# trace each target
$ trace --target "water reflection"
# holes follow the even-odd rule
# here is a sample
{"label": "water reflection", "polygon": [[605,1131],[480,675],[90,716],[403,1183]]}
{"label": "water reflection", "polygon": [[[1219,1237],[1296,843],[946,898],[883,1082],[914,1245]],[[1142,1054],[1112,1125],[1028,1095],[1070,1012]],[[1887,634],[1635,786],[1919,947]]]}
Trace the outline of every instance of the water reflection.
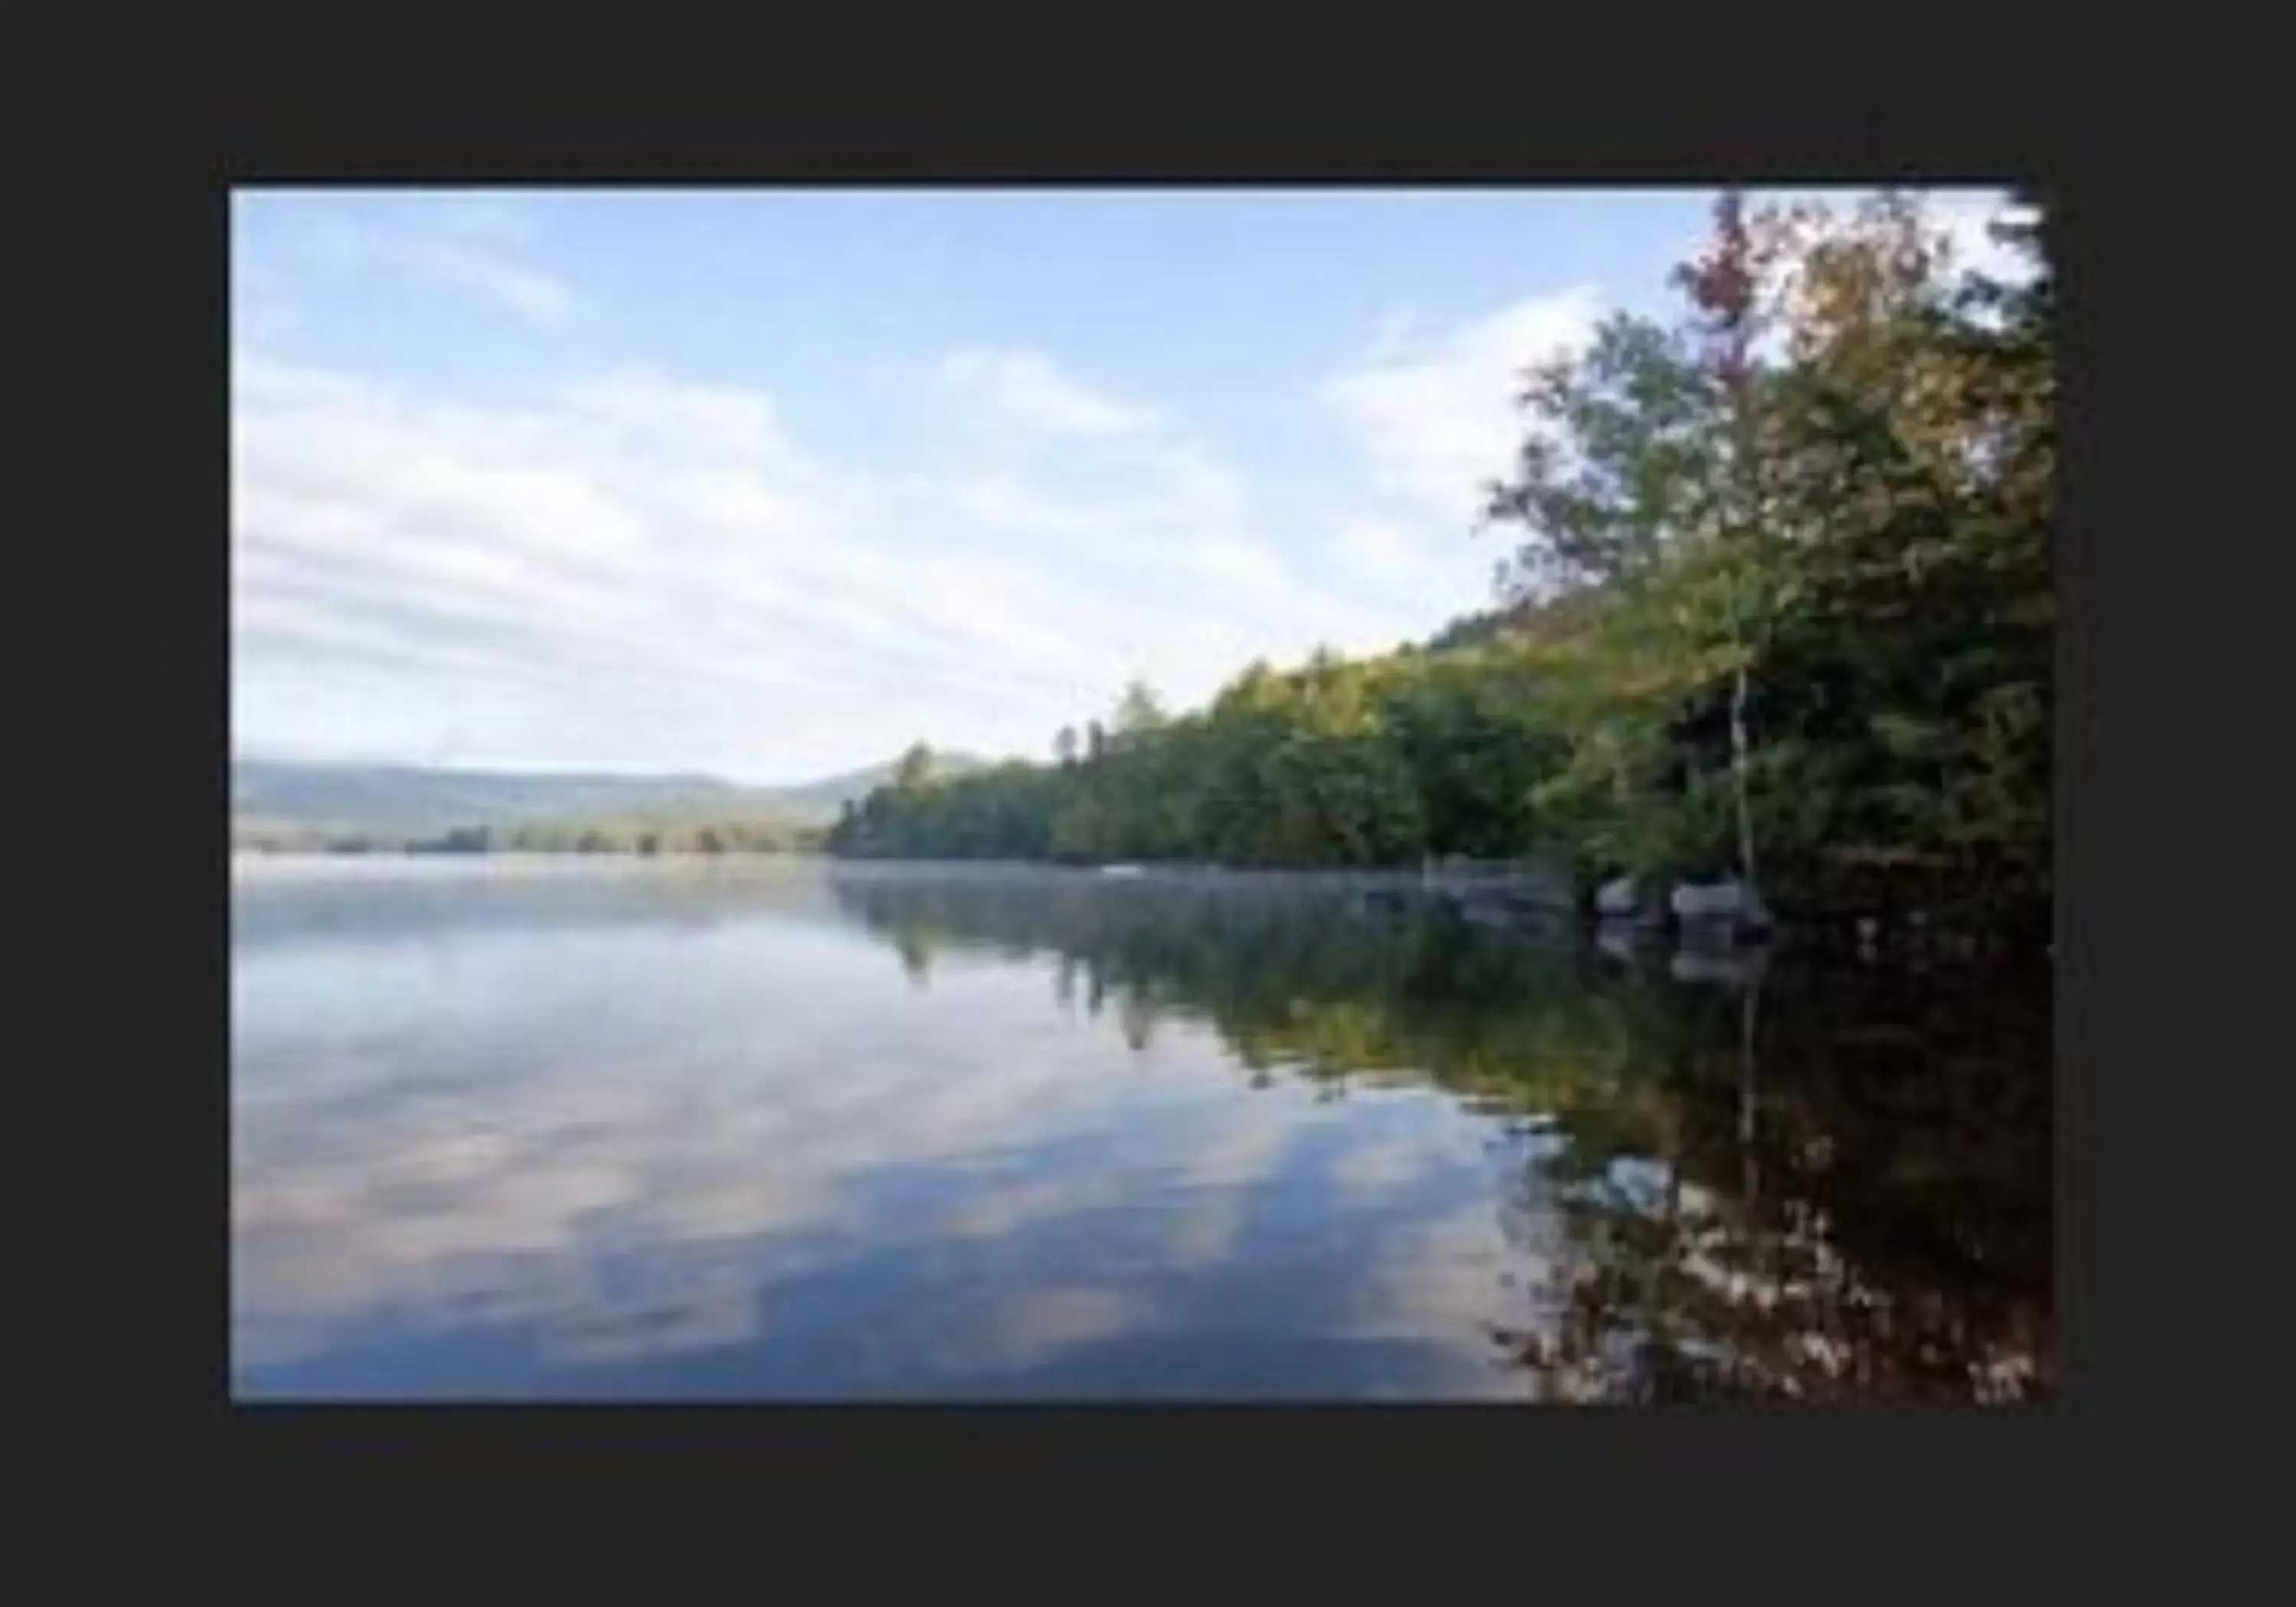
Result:
{"label": "water reflection", "polygon": [[2049,1221],[2046,989],[2038,982],[1808,975],[1790,964],[1522,939],[1412,906],[1367,909],[1341,895],[1054,874],[789,868],[718,874],[394,874],[366,865],[354,877],[277,874],[234,887],[233,1375],[242,1395],[762,1397],[1480,1396],[1642,1399],[1712,1394],[2012,1399],[2047,1390]]}
{"label": "water reflection", "polygon": [[[1372,920],[1341,893],[1241,898],[1203,887],[1100,889],[1078,879],[875,878],[847,873],[837,895],[868,926],[908,946],[1019,945],[1058,953],[1063,996],[1080,968],[1095,999],[1112,993],[1132,1034],[1163,1016],[1210,1021],[1251,1068],[1280,1068],[1328,1084],[1420,1078],[1518,1119],[1513,1130],[1540,1138],[1500,1217],[1513,1242],[1543,1268],[1531,1323],[1496,1331],[1546,1394],[1565,1398],[1667,1399],[1724,1396],[2004,1400],[2044,1396],[2051,1385],[2049,1038],[2046,976],[1800,968],[1786,955],[1663,947],[1609,933],[1594,948],[1519,939],[1418,903]],[[1376,1149],[1356,1152],[1340,1181],[1377,1178],[1385,1164]]]}

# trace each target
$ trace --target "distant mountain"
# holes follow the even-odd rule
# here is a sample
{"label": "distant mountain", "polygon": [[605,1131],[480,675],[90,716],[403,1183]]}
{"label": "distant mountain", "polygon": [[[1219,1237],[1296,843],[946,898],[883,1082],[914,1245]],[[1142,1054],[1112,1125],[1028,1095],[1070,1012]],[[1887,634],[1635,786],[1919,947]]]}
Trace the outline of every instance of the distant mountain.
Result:
{"label": "distant mountain", "polygon": [[234,817],[310,828],[419,833],[469,825],[574,816],[613,815],[676,804],[736,805],[742,790],[707,775],[632,776],[609,774],[504,772],[415,767],[243,759],[232,765]]}
{"label": "distant mountain", "polygon": [[[232,810],[235,833],[362,832],[391,836],[433,834],[456,827],[644,816],[668,820],[753,818],[815,825],[834,819],[846,799],[857,800],[892,774],[893,762],[793,785],[754,788],[700,774],[644,775],[570,772],[512,772],[443,767],[243,758],[232,764]],[[964,755],[936,755],[944,774],[980,767],[983,761]]]}

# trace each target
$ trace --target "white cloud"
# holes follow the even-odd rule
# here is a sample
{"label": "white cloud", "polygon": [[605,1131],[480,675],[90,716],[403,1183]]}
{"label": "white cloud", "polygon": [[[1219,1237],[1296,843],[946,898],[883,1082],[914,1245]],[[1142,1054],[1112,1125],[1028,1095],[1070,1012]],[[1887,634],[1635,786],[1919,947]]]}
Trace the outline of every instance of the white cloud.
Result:
{"label": "white cloud", "polygon": [[1582,288],[1521,299],[1448,329],[1429,329],[1421,319],[1390,312],[1378,321],[1365,355],[1356,366],[1324,381],[1316,399],[1352,433],[1375,496],[1334,520],[1326,550],[1336,569],[1354,586],[1418,624],[1397,635],[1422,636],[1441,621],[1489,604],[1492,550],[1470,543],[1488,484],[1507,473],[1528,422],[1517,403],[1529,369],[1585,344],[1603,310],[1596,292]]}
{"label": "white cloud", "polygon": [[[1087,1032],[1045,1010],[1033,969],[936,967],[933,988],[886,1007],[884,947],[811,925],[805,902],[747,903],[744,920],[682,938],[675,985],[610,999],[594,986],[599,966],[620,967],[611,927],[549,954],[425,927],[354,937],[355,953],[307,942],[250,948],[234,963],[233,1298],[237,1359],[253,1365],[319,1349],[380,1311],[529,1326],[555,1355],[574,1361],[740,1343],[758,1332],[778,1286],[858,1241],[948,1250],[1041,1228],[1103,1207],[1239,1193],[1259,1181],[1310,1113],[1273,1097],[1238,1112],[1217,1095],[1234,1074],[1229,1056],[1210,1031],[1174,1031],[1158,1042],[1172,1078],[1128,1095],[1128,1159],[1120,1166],[1045,1171],[1034,1160],[1107,1135],[1111,1022]],[[935,1321],[942,1365],[1021,1367],[1136,1326],[1148,1316],[1095,1284],[971,1287]],[[405,1075],[447,1038],[502,1045],[477,1082]],[[962,1184],[952,1210],[920,1213],[870,1186],[925,1168]],[[762,952],[814,1004],[794,1017],[750,987]],[[1193,1253],[1144,1252],[1175,1272],[1196,1270],[1233,1243],[1234,1216],[1214,1245],[1192,1235]],[[554,1035],[503,1029],[539,1018],[557,1024]],[[359,975],[356,1001],[339,988],[346,966]],[[784,898],[824,897],[800,879]]]}
{"label": "white cloud", "polygon": [[1044,466],[970,456],[952,470],[887,478],[826,459],[799,442],[765,394],[645,373],[612,373],[511,405],[439,401],[357,378],[247,357],[234,372],[233,489],[234,726],[243,750],[496,762],[691,768],[788,779],[879,760],[916,737],[994,752],[1042,753],[1054,729],[1107,709],[1128,677],[1144,675],[1177,706],[1198,703],[1255,655],[1292,661],[1324,641],[1349,651],[1381,646],[1426,625],[1303,576],[1253,527],[1244,485],[1209,452],[1177,437],[1125,441]]}
{"label": "white cloud", "polygon": [[1924,211],[1948,238],[1955,266],[2011,283],[2019,283],[2030,275],[2030,266],[2019,252],[1991,239],[1988,225],[1997,221],[2024,221],[2030,214],[2010,205],[2005,193],[1988,191],[1932,192],[1924,198]]}
{"label": "white cloud", "polygon": [[555,327],[564,323],[581,303],[572,287],[522,254],[533,231],[521,213],[499,204],[468,201],[444,209],[428,208],[419,222],[411,217],[330,217],[316,226],[307,241],[311,255],[324,265],[347,269],[382,269],[419,283],[473,296],[537,326]]}
{"label": "white cloud", "polygon": [[1414,1138],[1374,1139],[1342,1152],[1332,1167],[1332,1182],[1339,1195],[1352,1201],[1373,1201],[1398,1191],[1419,1178],[1430,1167],[1453,1159],[1448,1150]]}
{"label": "white cloud", "polygon": [[1584,343],[1601,313],[1595,292],[1584,288],[1523,299],[1411,348],[1399,348],[1399,330],[1390,323],[1381,329],[1382,353],[1324,384],[1321,398],[1358,437],[1375,484],[1427,518],[1462,529],[1474,519],[1485,483],[1505,473],[1522,426],[1516,403],[1527,368]]}
{"label": "white cloud", "polygon": [[952,508],[977,525],[1013,531],[1063,536],[1085,535],[1103,532],[1108,521],[1088,507],[1066,503],[1029,485],[1023,478],[1004,470],[993,470],[959,476],[948,488]]}
{"label": "white cloud", "polygon": [[414,272],[475,294],[530,321],[545,325],[558,324],[576,307],[575,294],[564,282],[488,248],[453,240],[417,240],[400,242],[394,248],[398,261]]}
{"label": "white cloud", "polygon": [[991,1186],[965,1197],[945,1213],[938,1224],[938,1232],[955,1239],[998,1239],[1041,1223],[1122,1202],[1137,1182],[1112,1170],[1029,1179],[1003,1187]]}
{"label": "white cloud", "polygon": [[1520,1326],[1532,1315],[1521,1293],[1510,1296],[1499,1281],[1501,1271],[1521,1265],[1488,1199],[1476,1197],[1439,1218],[1417,1220],[1382,1237],[1346,1313],[1333,1326],[1353,1338],[1412,1341],[1448,1349],[1464,1359],[1488,1361],[1488,1323],[1509,1316]]}
{"label": "white cloud", "polygon": [[1210,1267],[1232,1258],[1244,1228],[1254,1193],[1275,1177],[1292,1145],[1319,1120],[1312,1106],[1288,1093],[1263,1093],[1240,1106],[1218,1108],[1218,1122],[1191,1145],[1178,1179],[1185,1186],[1172,1218],[1168,1253],[1174,1264],[1185,1267]]}
{"label": "white cloud", "polygon": [[[591,1349],[619,1324],[592,1269],[618,1246],[647,1245],[645,1262],[713,1343],[741,1335],[738,1316],[787,1265],[753,1254],[763,1241],[828,1228],[938,1236],[942,1225],[874,1220],[858,1185],[883,1172],[955,1161],[998,1146],[1054,1143],[1097,1118],[1105,1041],[1064,1030],[1032,1036],[1009,1030],[1013,978],[1000,973],[921,998],[915,1018],[885,1013],[874,981],[890,957],[873,946],[784,936],[773,951],[776,968],[800,979],[817,1007],[801,1019],[759,1003],[742,980],[757,963],[755,928],[686,942],[681,988],[595,1013],[594,972],[543,965],[496,945],[449,939],[457,963],[438,968],[439,933],[366,945],[353,961],[385,1003],[380,1034],[348,1047],[313,1003],[345,957],[307,947],[246,954],[234,965],[234,1033],[248,1050],[234,1097],[234,1296],[250,1359],[291,1352],[336,1323],[385,1305],[425,1306],[454,1288],[495,1289],[498,1316],[521,1316]],[[582,1022],[583,1054],[525,1036],[478,1085],[433,1085],[403,1076],[405,1045],[477,1031],[528,1010]],[[1056,1216],[1091,1201],[1031,1198],[1005,1211],[1007,1232],[1035,1212]],[[663,1012],[680,1016],[679,1052],[662,1054]],[[851,1062],[850,1074],[825,1081],[810,1075],[826,1059]],[[906,1051],[927,1037],[949,1052],[922,1056]]]}
{"label": "white cloud", "polygon": [[1153,414],[1091,388],[1068,374],[1046,355],[1028,349],[995,348],[962,351],[945,358],[939,372],[945,384],[1009,423],[1056,435],[1109,437],[1142,431],[1154,424]]}
{"label": "white cloud", "polygon": [[1424,548],[1406,526],[1390,520],[1357,516],[1342,520],[1333,544],[1340,559],[1353,571],[1374,585],[1409,584],[1424,574]]}
{"label": "white cloud", "polygon": [[959,1334],[940,1360],[967,1370],[1021,1371],[1043,1365],[1062,1353],[1152,1329],[1160,1319],[1156,1303],[1147,1292],[1117,1287],[1072,1284],[1022,1291],[996,1303],[978,1335]]}

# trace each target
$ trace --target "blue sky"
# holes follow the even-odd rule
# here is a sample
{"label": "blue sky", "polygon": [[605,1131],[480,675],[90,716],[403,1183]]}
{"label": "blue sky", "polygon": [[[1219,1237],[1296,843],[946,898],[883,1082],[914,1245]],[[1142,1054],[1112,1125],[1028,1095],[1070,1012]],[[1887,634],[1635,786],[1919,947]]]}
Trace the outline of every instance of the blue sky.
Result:
{"label": "blue sky", "polygon": [[[1699,238],[1710,195],[1694,191],[241,191],[233,198],[233,715],[240,753],[526,767],[701,770],[756,781],[796,780],[882,759],[916,737],[984,753],[1045,755],[1058,726],[1103,712],[1135,675],[1180,707],[1200,702],[1253,657],[1293,663],[1320,644],[1361,652],[1421,637],[1487,600],[1500,537],[1470,534],[1476,484],[1505,463],[1514,373],[1578,340],[1606,311],[1661,309],[1667,271]],[[1981,198],[1947,196],[1938,214],[1973,243]]]}

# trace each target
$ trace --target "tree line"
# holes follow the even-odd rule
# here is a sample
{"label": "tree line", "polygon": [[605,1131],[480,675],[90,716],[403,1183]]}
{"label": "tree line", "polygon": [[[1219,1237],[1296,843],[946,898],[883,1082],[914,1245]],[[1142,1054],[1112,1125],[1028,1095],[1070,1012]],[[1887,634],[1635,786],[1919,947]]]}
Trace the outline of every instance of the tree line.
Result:
{"label": "tree line", "polygon": [[822,848],[826,828],[779,819],[734,817],[723,819],[553,819],[458,826],[438,832],[418,832],[304,828],[234,829],[235,846],[259,851],[315,851],[344,854],[373,853],[460,854],[500,852],[660,855],[816,852]]}
{"label": "tree line", "polygon": [[1136,684],[1108,720],[1059,734],[1053,760],[939,777],[923,745],[828,833],[830,851],[850,856],[1202,861],[1249,865],[1406,865],[1427,854],[1500,857],[1560,849],[1586,879],[1742,876],[1781,911],[1879,907],[1970,912],[2043,934],[2049,898],[2054,430],[2054,282],[2035,197],[1994,235],[2023,271],[1998,278],[1968,269],[1916,201],[1888,193],[1849,209],[1752,206],[1725,192],[1703,250],[1676,272],[1680,307],[1669,319],[1614,315],[1584,348],[1526,375],[1522,441],[1509,476],[1486,488],[1485,526],[1516,530],[1491,612],[1456,622],[1424,645],[1351,660],[1325,652],[1291,671],[1252,664],[1201,709],[1173,717]]}

